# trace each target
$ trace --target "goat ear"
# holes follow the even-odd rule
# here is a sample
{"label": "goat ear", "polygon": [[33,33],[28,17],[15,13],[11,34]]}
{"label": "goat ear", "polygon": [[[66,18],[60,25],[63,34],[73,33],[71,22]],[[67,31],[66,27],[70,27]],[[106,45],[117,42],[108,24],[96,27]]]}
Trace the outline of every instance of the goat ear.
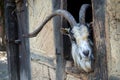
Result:
{"label": "goat ear", "polygon": [[69,30],[71,29],[67,28],[61,28],[60,30],[62,34],[67,35],[69,34]]}

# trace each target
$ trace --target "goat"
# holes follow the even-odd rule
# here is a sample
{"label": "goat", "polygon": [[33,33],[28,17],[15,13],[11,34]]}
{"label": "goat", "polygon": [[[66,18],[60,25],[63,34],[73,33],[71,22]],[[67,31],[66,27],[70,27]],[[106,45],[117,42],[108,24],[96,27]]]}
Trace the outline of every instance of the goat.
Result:
{"label": "goat", "polygon": [[57,16],[63,16],[69,23],[71,27],[69,28],[61,28],[61,32],[64,34],[69,36],[71,41],[72,47],[72,55],[74,62],[77,66],[81,68],[86,72],[90,72],[92,69],[91,63],[93,59],[92,46],[91,48],[92,43],[91,40],[88,39],[89,33],[88,27],[90,26],[86,25],[85,20],[85,15],[86,9],[90,6],[87,4],[86,4],[82,5],[82,6],[79,13],[79,23],[76,22],[74,18],[68,11],[62,10],[60,9],[55,11],[45,19],[45,20],[36,30],[31,33],[27,35],[23,35],[27,37],[30,36],[28,37],[33,37],[37,36],[37,34],[41,31],[43,27],[52,17]]}
{"label": "goat", "polygon": [[90,36],[89,30],[88,30],[90,26],[88,23],[85,23],[85,16],[86,10],[89,6],[89,4],[86,4],[82,5],[82,6],[79,12],[79,23],[77,24],[72,28],[62,28],[61,31],[64,35],[68,35],[70,38],[72,49],[71,48],[72,52],[71,50],[73,61],[74,59],[74,63],[79,67],[82,68],[85,72],[89,72],[92,71],[92,66],[91,68],[92,64],[91,66],[93,59],[94,61],[94,57],[92,52],[92,48],[93,44],[91,40],[89,38],[89,34]]}

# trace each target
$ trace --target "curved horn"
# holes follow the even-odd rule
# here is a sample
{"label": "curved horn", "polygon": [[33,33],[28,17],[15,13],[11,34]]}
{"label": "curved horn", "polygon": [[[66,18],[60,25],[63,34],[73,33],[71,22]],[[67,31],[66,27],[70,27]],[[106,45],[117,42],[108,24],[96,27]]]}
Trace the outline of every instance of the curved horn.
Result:
{"label": "curved horn", "polygon": [[83,4],[80,9],[79,14],[79,23],[81,24],[85,24],[85,18],[86,10],[91,6],[88,4]]}
{"label": "curved horn", "polygon": [[22,35],[25,37],[33,37],[37,36],[37,34],[41,31],[44,26],[52,17],[56,16],[60,15],[58,16],[63,16],[69,23],[71,27],[72,27],[77,25],[77,23],[74,18],[68,11],[62,10],[58,9],[60,10],[57,10],[47,17],[41,25],[31,33],[27,35]]}

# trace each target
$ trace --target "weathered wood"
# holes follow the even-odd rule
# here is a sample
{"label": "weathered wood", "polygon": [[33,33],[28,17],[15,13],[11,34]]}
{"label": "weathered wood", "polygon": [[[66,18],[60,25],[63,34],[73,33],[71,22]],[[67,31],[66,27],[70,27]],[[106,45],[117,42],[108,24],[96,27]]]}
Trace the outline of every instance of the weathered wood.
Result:
{"label": "weathered wood", "polygon": [[7,56],[8,60],[8,64],[9,76],[9,80],[20,80],[19,71],[19,56],[18,45],[14,43],[16,42],[14,42],[17,38],[18,40],[18,28],[17,24],[16,15],[14,11],[16,7],[15,1],[13,0],[4,0],[5,2],[4,1],[5,5],[5,25],[6,39]]}
{"label": "weathered wood", "polygon": [[94,37],[95,53],[95,64],[94,73],[89,80],[108,80],[107,64],[107,59],[106,44],[106,40],[105,25],[105,8],[106,10],[105,5],[106,4],[105,0],[92,0],[93,14],[93,27]]}
{"label": "weathered wood", "polygon": [[[70,57],[71,53],[71,43],[69,37],[65,35],[63,35],[63,49],[64,57],[65,59],[69,59],[71,56]],[[62,17],[61,20],[61,24],[63,28],[65,28],[69,27],[67,22],[65,18]],[[66,10],[67,10],[67,0],[61,0],[61,9]]]}
{"label": "weathered wood", "polygon": [[[48,57],[38,54],[34,53],[36,52],[31,52],[31,59],[32,61],[36,61],[40,63],[44,63],[43,64],[53,68],[57,67],[56,66],[54,60],[55,62],[55,59]],[[42,54],[42,53],[41,52],[41,54]]]}
{"label": "weathered wood", "polygon": [[[56,80],[64,80],[64,64],[63,51],[63,47],[62,36],[60,32],[61,22],[61,18],[60,17],[56,17],[53,19],[54,29],[54,34],[55,42],[56,56],[56,64],[57,62],[56,69]],[[52,0],[53,8],[53,10],[61,9],[60,8],[61,1],[59,0]]]}
{"label": "weathered wood", "polygon": [[31,73],[30,58],[30,53],[29,46],[29,42],[28,38],[24,38],[23,35],[24,34],[28,34],[29,30],[28,19],[28,11],[27,4],[27,0],[20,0],[22,1],[17,0],[18,3],[17,4],[16,13],[17,11],[18,26],[18,34],[19,32],[18,36],[19,34],[18,40],[20,40],[20,42],[18,42],[19,46],[19,60],[20,64],[19,62],[20,72],[20,80],[31,80]]}
{"label": "weathered wood", "polygon": [[[71,47],[67,45],[69,44],[70,46],[70,41],[68,37],[69,36],[62,35],[63,47],[63,58],[66,59],[68,59],[70,56],[70,51]],[[67,10],[67,0],[61,0],[61,6],[60,4],[61,9],[66,10]],[[65,28],[68,27],[67,20],[66,22],[65,18],[61,17],[61,27]],[[66,73],[65,71],[64,73],[64,78],[66,79],[67,78]],[[64,59],[64,68],[65,68],[66,62]],[[66,69],[64,69],[64,70],[65,70]]]}
{"label": "weathered wood", "polygon": [[0,0],[0,51],[5,51],[5,42],[4,37],[5,39],[5,34],[4,21],[4,1],[2,0]]}
{"label": "weathered wood", "polygon": [[106,12],[105,18],[106,32],[107,42],[106,46],[107,44],[107,59],[108,63],[107,61],[108,67],[108,72],[109,80],[120,80],[120,0],[106,0],[106,10],[105,14]]}

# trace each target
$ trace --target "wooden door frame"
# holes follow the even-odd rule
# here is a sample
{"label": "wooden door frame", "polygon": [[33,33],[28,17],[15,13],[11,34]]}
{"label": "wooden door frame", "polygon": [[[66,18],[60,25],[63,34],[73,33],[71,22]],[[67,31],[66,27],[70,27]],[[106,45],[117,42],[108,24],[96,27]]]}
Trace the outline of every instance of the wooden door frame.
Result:
{"label": "wooden door frame", "polygon": [[17,2],[16,1],[18,0],[6,0],[4,1],[5,9],[5,24],[6,40],[7,54],[8,64],[8,68],[9,80],[31,80],[31,76],[30,61],[30,57],[29,42],[28,38],[23,38],[23,34],[28,34],[29,27],[28,26],[28,10],[26,4],[27,4],[27,0],[21,0]]}
{"label": "wooden door frame", "polygon": [[[107,42],[105,41],[107,41],[105,29],[106,29],[105,24],[105,14],[106,6],[105,8],[106,2],[106,0],[91,0],[92,5],[93,21],[93,28],[94,44],[94,50],[95,62],[93,68],[94,66],[94,72],[88,74],[86,77],[88,77],[88,80],[108,80],[108,71],[107,67],[108,69],[107,64],[107,44],[106,46]],[[67,10],[67,0],[61,0],[61,8]],[[62,26],[67,26],[66,23],[66,22],[63,18],[62,20]],[[63,46],[63,47],[64,48],[66,46]],[[64,44],[64,40],[63,43]]]}

